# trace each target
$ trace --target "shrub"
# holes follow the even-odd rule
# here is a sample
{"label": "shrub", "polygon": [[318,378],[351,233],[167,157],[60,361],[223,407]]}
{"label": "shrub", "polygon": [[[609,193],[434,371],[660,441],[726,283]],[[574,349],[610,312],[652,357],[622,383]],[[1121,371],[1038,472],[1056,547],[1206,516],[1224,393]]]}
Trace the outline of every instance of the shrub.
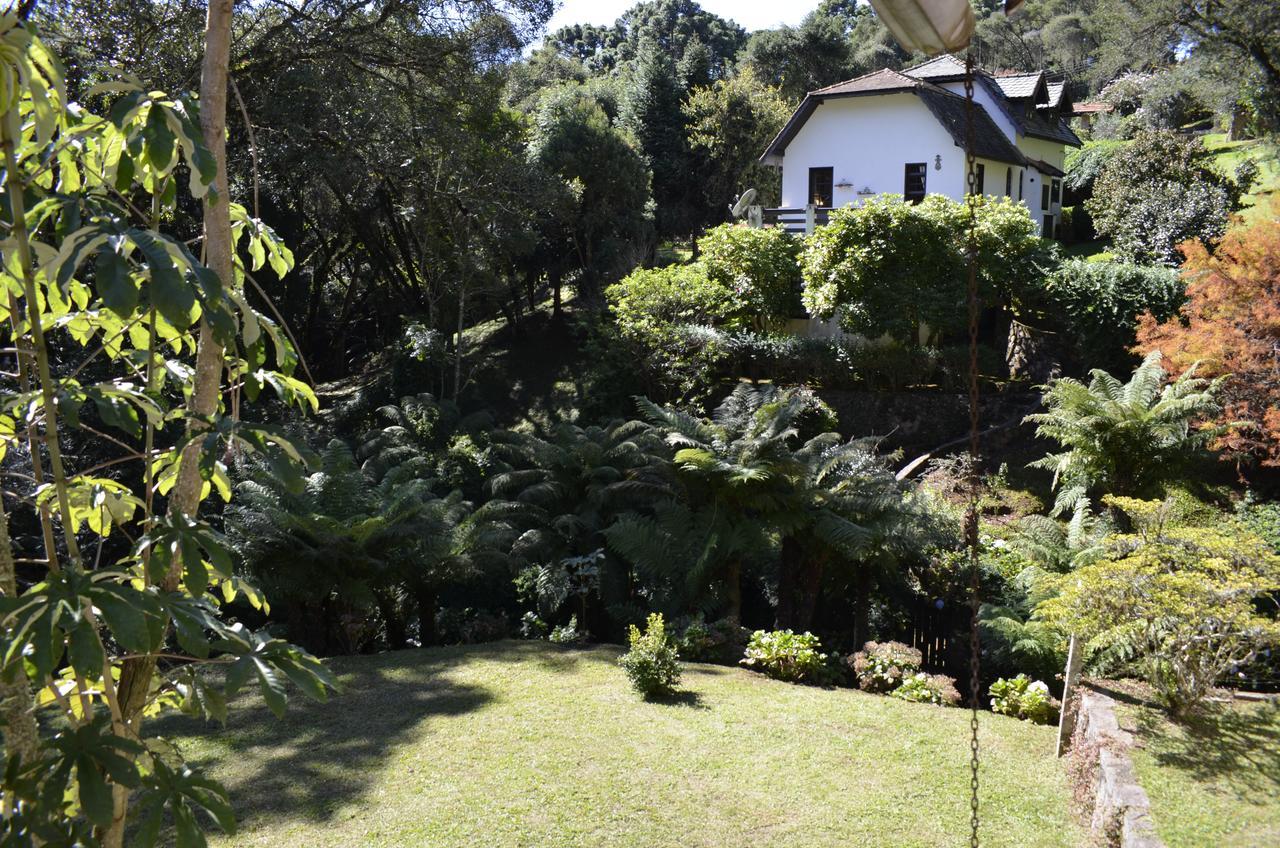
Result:
{"label": "shrub", "polygon": [[567,624],[553,628],[548,637],[549,641],[556,644],[578,644],[586,641],[588,633],[579,629],[577,616],[573,614]]}
{"label": "shrub", "polygon": [[709,623],[700,618],[695,618],[684,629],[677,641],[677,645],[680,655],[690,661],[695,661],[731,664],[741,657],[750,637],[750,632],[730,619],[722,619]]}
{"label": "shrub", "polygon": [[727,284],[709,278],[704,264],[697,263],[690,265],[677,265],[654,269],[638,269],[616,284],[606,288],[606,296],[620,331],[625,338],[651,348],[659,347],[666,341],[674,328],[689,325],[721,325],[741,311],[741,302]]}
{"label": "shrub", "polygon": [[1265,541],[1227,521],[1211,527],[1180,527],[1169,524],[1167,509],[1159,502],[1109,497],[1109,504],[1128,515],[1137,532],[1108,537],[1106,557],[1058,579],[1060,594],[1039,604],[1036,614],[1063,631],[1080,635],[1094,659],[1117,655],[1145,665],[1148,680],[1176,715],[1196,710],[1222,675],[1253,660],[1257,653],[1280,642],[1280,622],[1259,612],[1258,601],[1280,589],[1280,558]]}
{"label": "shrub", "polygon": [[1034,681],[1025,674],[1020,674],[1010,679],[1000,678],[990,686],[991,707],[994,712],[1039,724],[1050,724],[1058,720],[1059,704],[1051,696],[1047,684],[1040,681]]}
{"label": "shrub", "polygon": [[634,624],[629,627],[629,650],[619,658],[619,662],[636,691],[646,697],[651,697],[670,694],[678,684],[680,679],[679,655],[675,642],[666,632],[664,620],[662,614],[650,614],[645,629],[642,633]]}
{"label": "shrub", "polygon": [[920,671],[922,659],[921,652],[902,643],[892,641],[881,643],[869,640],[862,649],[850,657],[848,661],[856,676],[859,689],[874,693],[887,693],[899,688],[906,678]]}
{"label": "shrub", "polygon": [[1114,262],[1093,262],[1080,259],[1069,259],[1061,263],[1047,278],[1044,291],[1046,312],[1054,316],[1074,339],[1072,349],[1088,353],[1091,365],[1108,369],[1131,366],[1130,349],[1135,345],[1139,316],[1148,312],[1163,321],[1176,314],[1184,299],[1185,285],[1176,270]]}
{"label": "shrub", "polygon": [[1176,316],[1143,315],[1137,339],[1143,352],[1162,351],[1174,375],[1196,366],[1207,376],[1227,375],[1221,391],[1223,410],[1215,419],[1220,424],[1243,420],[1252,421],[1254,426],[1230,429],[1213,445],[1224,452],[1224,458],[1280,468],[1280,382],[1275,378],[1280,368],[1280,201],[1273,201],[1270,216],[1234,225],[1213,252],[1200,243],[1184,246],[1187,256],[1183,269],[1188,282],[1185,303]]}
{"label": "shrub", "polygon": [[1086,198],[1091,195],[1096,180],[1112,157],[1125,145],[1125,141],[1109,140],[1087,141],[1082,148],[1074,148],[1067,153],[1065,164],[1065,174],[1063,186]]}
{"label": "shrub", "polygon": [[919,672],[907,677],[900,686],[889,694],[893,697],[916,703],[926,703],[944,706],[955,706],[960,703],[961,697],[955,685],[955,680],[945,675]]}
{"label": "shrub", "polygon": [[530,610],[524,613],[520,621],[519,634],[522,639],[537,640],[548,638],[549,628],[545,621],[534,611]]}
{"label": "shrub", "polygon": [[1191,238],[1215,244],[1225,232],[1229,213],[1238,205],[1239,191],[1237,185],[1206,162],[1204,149],[1198,140],[1182,138],[1171,132],[1142,133],[1110,159],[1095,183],[1093,197],[1084,202],[1099,234],[1112,237],[1114,253],[1126,261],[1144,264],[1177,265],[1179,258],[1176,247]]}
{"label": "shrub", "polygon": [[757,630],[753,633],[741,662],[744,666],[758,670],[772,678],[794,682],[812,681],[823,676],[828,656],[820,651],[821,646],[818,637],[808,632],[797,634],[790,630],[770,631]]}
{"label": "shrub", "polygon": [[802,281],[798,257],[804,245],[799,238],[778,227],[753,228],[724,224],[710,230],[697,242],[708,280],[732,291],[741,310],[740,320],[762,327],[802,314],[800,291]]}
{"label": "shrub", "polygon": [[1037,424],[1036,435],[1056,441],[1064,449],[1029,465],[1053,472],[1053,487],[1058,491],[1053,512],[1055,516],[1087,506],[1092,495],[1107,494],[1145,496],[1178,479],[1186,464],[1216,435],[1213,429],[1197,429],[1191,425],[1220,411],[1214,396],[1221,385],[1197,378],[1190,369],[1168,384],[1158,351],[1148,356],[1125,384],[1104,371],[1095,368],[1087,385],[1071,378],[1053,379],[1042,396],[1046,412],[1029,415],[1024,421]]}
{"label": "shrub", "polygon": [[[965,300],[964,270],[968,215],[966,204],[938,195],[928,195],[921,204],[908,204],[898,195],[883,195],[858,206],[833,211],[829,223],[809,237],[801,261],[804,279],[804,304],[813,315],[825,318],[838,316],[844,329],[874,338],[887,334],[908,347],[921,344],[920,329],[926,325],[935,336],[960,336],[965,326],[964,310],[955,308]],[[979,253],[978,282],[985,301],[1022,298],[1021,286],[1041,278],[1038,268],[1052,255],[1023,203],[1006,198],[982,197],[977,202]]]}

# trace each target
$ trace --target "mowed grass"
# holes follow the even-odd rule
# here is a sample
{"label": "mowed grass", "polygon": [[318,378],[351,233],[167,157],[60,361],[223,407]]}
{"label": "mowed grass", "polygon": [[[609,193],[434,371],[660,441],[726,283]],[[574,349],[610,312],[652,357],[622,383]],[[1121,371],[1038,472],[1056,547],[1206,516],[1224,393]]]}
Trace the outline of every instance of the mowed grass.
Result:
{"label": "mowed grass", "polygon": [[1247,159],[1253,160],[1258,166],[1258,176],[1250,193],[1242,198],[1243,208],[1240,214],[1248,221],[1258,216],[1271,215],[1271,200],[1280,195],[1280,150],[1256,140],[1228,141],[1225,133],[1203,135],[1203,142],[1206,149],[1214,155],[1214,161],[1219,170],[1233,177],[1236,168]]}
{"label": "mowed grass", "polygon": [[[572,650],[543,643],[505,642],[475,647],[417,650],[332,661],[346,692],[325,705],[292,701],[286,718],[277,722],[256,699],[244,699],[225,729],[170,719],[165,728],[186,755],[228,786],[242,822],[238,835],[211,840],[220,846],[538,846],[717,846],[956,846],[968,839],[968,713],[865,694],[777,683],[742,669],[687,665],[682,695],[666,703],[643,702],[629,688],[611,647]],[[985,713],[981,733],[984,845],[996,846],[1075,846],[1082,835],[1069,814],[1067,780],[1053,753],[1054,730]]]}
{"label": "mowed grass", "polygon": [[1237,704],[1181,725],[1170,722],[1162,711],[1146,706],[1126,706],[1121,712],[1136,729],[1139,745],[1132,753],[1137,776],[1150,798],[1158,832],[1169,848],[1269,848],[1280,845],[1280,704]]}

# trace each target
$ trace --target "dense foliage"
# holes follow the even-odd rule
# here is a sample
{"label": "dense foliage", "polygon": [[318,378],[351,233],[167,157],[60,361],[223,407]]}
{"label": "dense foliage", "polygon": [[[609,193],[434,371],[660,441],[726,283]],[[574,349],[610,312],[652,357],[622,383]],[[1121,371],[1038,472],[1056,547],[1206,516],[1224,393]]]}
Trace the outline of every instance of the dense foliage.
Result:
{"label": "dense foliage", "polygon": [[1187,245],[1184,272],[1188,279],[1186,302],[1174,317],[1155,311],[1143,317],[1139,338],[1142,350],[1159,350],[1175,375],[1196,366],[1202,374],[1225,378],[1219,392],[1223,410],[1218,423],[1250,422],[1224,432],[1217,444],[1227,456],[1241,462],[1258,462],[1267,467],[1280,463],[1280,383],[1275,379],[1280,363],[1280,222],[1273,216],[1234,225],[1214,252],[1202,244]]}
{"label": "dense foliage", "polygon": [[1020,674],[1010,679],[999,678],[990,686],[991,706],[993,712],[1040,724],[1051,724],[1057,720],[1058,707],[1050,694],[1048,687],[1044,682],[1038,680],[1034,681],[1025,674]]}
{"label": "dense foliage", "polygon": [[[965,323],[965,264],[969,213],[966,204],[938,195],[929,195],[919,204],[906,203],[900,195],[883,195],[858,206],[833,211],[830,222],[809,239],[801,260],[805,280],[804,304],[813,315],[824,318],[837,317],[846,330],[874,337],[886,334],[907,345],[918,345],[942,337],[958,338]],[[986,197],[973,201],[978,221],[978,276],[981,295],[988,303],[1008,303],[1021,298],[1023,285],[1042,276],[1041,269],[1048,261],[1047,250],[1025,206],[1011,199]]]}
{"label": "dense foliage", "polygon": [[1167,320],[1176,314],[1183,301],[1186,285],[1178,272],[1172,269],[1131,264],[1068,259],[1059,264],[1046,279],[1044,291],[1045,311],[1070,334],[1070,349],[1089,365],[1109,370],[1123,370],[1130,367],[1140,316],[1149,315],[1158,321]]}
{"label": "dense foliage", "polygon": [[1062,450],[1032,464],[1052,472],[1057,492],[1054,515],[1085,509],[1101,494],[1145,496],[1160,492],[1161,484],[1180,479],[1188,465],[1217,434],[1216,429],[1196,426],[1221,410],[1215,396],[1222,382],[1203,380],[1191,368],[1168,384],[1159,352],[1148,355],[1125,384],[1102,370],[1093,370],[1089,384],[1068,377],[1052,381],[1043,398],[1048,411],[1028,416],[1026,420],[1037,425],[1037,435],[1057,442]]}
{"label": "dense foliage", "polygon": [[1109,537],[1106,557],[1081,568],[1062,581],[1061,594],[1040,604],[1039,614],[1069,632],[1080,634],[1092,652],[1108,652],[1127,660],[1140,660],[1146,667],[1148,680],[1179,715],[1198,708],[1224,673],[1251,660],[1259,650],[1280,641],[1280,623],[1257,605],[1280,588],[1280,557],[1261,539],[1222,521],[1214,526],[1186,526],[1169,518],[1166,506],[1160,502],[1117,498],[1109,502],[1135,523],[1135,533]]}
{"label": "dense foliage", "polygon": [[1179,264],[1178,245],[1193,238],[1212,245],[1224,234],[1229,213],[1237,207],[1240,186],[1205,162],[1199,141],[1183,138],[1171,132],[1151,132],[1142,134],[1110,156],[1093,184],[1093,195],[1085,204],[1099,234],[1111,237],[1115,254],[1127,262],[1173,265]]}
{"label": "dense foliage", "polygon": [[667,634],[662,614],[649,615],[644,632],[634,625],[630,626],[628,636],[629,650],[619,658],[619,662],[635,690],[647,698],[671,694],[679,683],[680,671],[678,650],[671,636]]}
{"label": "dense foliage", "polygon": [[[277,716],[285,709],[287,681],[311,697],[324,699],[335,680],[318,660],[286,641],[222,615],[222,606],[237,601],[266,612],[268,605],[256,587],[235,572],[228,541],[199,510],[213,492],[230,500],[228,463],[236,456],[262,463],[290,489],[300,484],[301,448],[275,427],[224,414],[217,401],[229,373],[250,410],[267,386],[285,403],[313,409],[316,395],[292,374],[297,354],[278,326],[247,303],[245,281],[266,266],[282,277],[293,264],[292,254],[263,222],[229,200],[220,136],[225,78],[205,68],[205,100],[148,89],[128,78],[101,89],[112,101],[106,116],[70,103],[58,60],[11,7],[0,14],[0,145],[4,153],[2,270],[5,347],[14,353],[0,411],[8,489],[0,516],[0,618],[0,695],[5,741],[3,841],[14,844],[124,844],[126,823],[135,828],[130,844],[154,845],[167,819],[185,844],[201,844],[207,820],[230,832],[236,823],[224,790],[182,761],[181,754],[144,729],[145,720],[172,709],[225,721],[228,700],[247,687],[256,688]],[[204,210],[204,231],[174,224],[174,211],[184,203]],[[190,250],[188,239],[200,242],[207,265]],[[217,62],[215,17],[209,51]]]}
{"label": "dense foliage", "polygon": [[821,652],[820,639],[808,632],[797,634],[790,630],[770,631],[757,630],[752,634],[741,663],[746,667],[761,671],[768,676],[781,680],[793,682],[813,682],[820,677],[826,665],[827,655]]}

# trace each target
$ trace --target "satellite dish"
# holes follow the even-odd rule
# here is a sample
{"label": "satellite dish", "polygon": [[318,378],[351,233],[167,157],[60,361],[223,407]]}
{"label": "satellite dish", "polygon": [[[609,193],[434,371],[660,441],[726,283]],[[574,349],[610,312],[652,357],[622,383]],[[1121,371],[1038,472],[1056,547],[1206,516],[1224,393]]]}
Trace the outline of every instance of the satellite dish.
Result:
{"label": "satellite dish", "polygon": [[[919,52],[932,57],[947,52],[959,52],[967,47],[976,25],[976,19],[969,0],[869,0],[877,15],[884,23],[901,46],[909,52]],[[1014,9],[1020,3],[1012,3],[1009,9]]]}
{"label": "satellite dish", "polygon": [[757,190],[753,188],[749,188],[744,192],[730,208],[732,217],[736,219],[743,217],[749,208],[753,203],[757,196]]}

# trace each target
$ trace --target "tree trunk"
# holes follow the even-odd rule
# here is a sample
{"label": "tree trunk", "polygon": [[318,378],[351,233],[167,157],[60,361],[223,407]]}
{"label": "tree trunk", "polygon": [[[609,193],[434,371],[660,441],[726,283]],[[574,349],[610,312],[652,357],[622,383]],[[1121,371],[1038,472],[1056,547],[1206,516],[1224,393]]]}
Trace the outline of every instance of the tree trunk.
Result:
{"label": "tree trunk", "polygon": [[414,588],[413,592],[419,620],[419,638],[422,646],[434,645],[437,641],[437,636],[435,622],[438,605],[438,600],[435,592],[424,584],[417,584]]}
{"label": "tree trunk", "polygon": [[741,624],[742,598],[741,575],[741,564],[737,559],[727,565],[726,575],[727,601],[728,605],[727,616],[734,624]]}
{"label": "tree trunk", "polygon": [[[38,731],[34,717],[34,702],[30,686],[25,676],[17,675],[12,683],[0,681],[0,717],[4,723],[4,751],[10,757],[17,757],[20,763],[31,763],[37,755]],[[18,596],[16,571],[8,528],[7,514],[0,501],[0,591],[6,599],[12,600]],[[4,808],[4,815],[12,814],[11,804],[6,801]]]}
{"label": "tree trunk", "polygon": [[872,582],[868,567],[864,564],[858,568],[855,577],[854,641],[859,651],[869,638],[869,625],[870,595]]}
{"label": "tree trunk", "polygon": [[[210,0],[207,11],[205,43],[200,92],[200,111],[202,136],[218,167],[212,192],[205,197],[204,212],[205,263],[227,287],[235,285],[225,144],[226,104],[232,11],[232,0]],[[193,390],[188,405],[188,433],[206,428],[202,421],[216,412],[223,366],[223,347],[214,339],[210,326],[202,319],[199,330],[199,340]],[[125,661],[117,694],[125,723],[135,736],[140,735],[142,713],[156,664],[154,655]],[[202,485],[198,467],[199,447],[195,442],[184,452],[177,480],[168,500],[169,514],[193,516],[198,508]],[[119,785],[114,787],[115,816],[102,841],[104,848],[122,848],[129,793]],[[164,590],[174,591],[181,582],[182,565],[179,559],[161,583]]]}
{"label": "tree trunk", "polygon": [[375,591],[374,596],[376,605],[384,620],[388,644],[391,649],[402,649],[408,646],[407,633],[404,622],[396,607],[395,600],[388,591]]}
{"label": "tree trunk", "polygon": [[789,536],[782,539],[779,584],[779,600],[776,623],[777,629],[790,629],[798,632],[811,629],[823,572],[823,561],[819,558],[805,553],[798,539]]}
{"label": "tree trunk", "polygon": [[558,319],[562,318],[562,275],[559,269],[552,269],[550,273],[553,292],[553,318]]}

